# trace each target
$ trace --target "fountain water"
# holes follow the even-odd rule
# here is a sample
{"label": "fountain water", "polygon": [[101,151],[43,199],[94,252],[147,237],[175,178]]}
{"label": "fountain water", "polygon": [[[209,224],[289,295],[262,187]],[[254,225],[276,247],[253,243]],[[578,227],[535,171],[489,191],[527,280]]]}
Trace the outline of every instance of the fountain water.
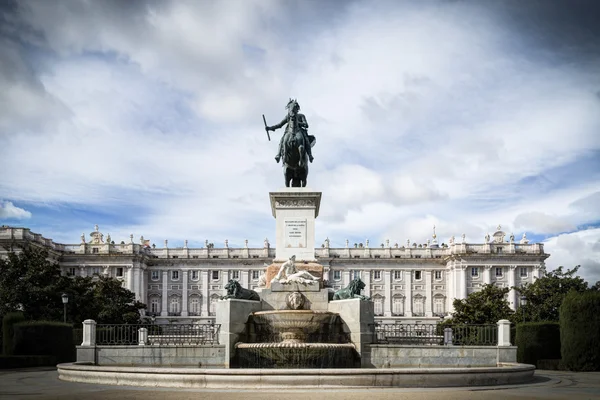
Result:
{"label": "fountain water", "polygon": [[238,365],[242,368],[349,368],[357,366],[358,356],[354,344],[350,343],[347,335],[343,332],[341,319],[339,314],[326,311],[300,310],[255,311],[249,319],[247,326],[250,343],[236,343]]}

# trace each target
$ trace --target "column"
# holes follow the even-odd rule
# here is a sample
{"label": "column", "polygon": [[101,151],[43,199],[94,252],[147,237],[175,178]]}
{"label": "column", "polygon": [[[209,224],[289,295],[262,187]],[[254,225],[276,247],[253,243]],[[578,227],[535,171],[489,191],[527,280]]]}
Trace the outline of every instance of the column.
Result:
{"label": "column", "polygon": [[454,309],[453,303],[456,295],[455,284],[455,277],[454,266],[450,266],[450,267],[447,271],[446,285],[447,289],[447,309],[449,313],[453,313]]}
{"label": "column", "polygon": [[490,265],[485,265],[483,269],[483,278],[484,284],[490,284],[491,282],[491,272],[492,266]]}
{"label": "column", "polygon": [[142,265],[140,265],[140,297],[142,302],[148,305],[148,301],[146,293],[147,293],[147,269]]}
{"label": "column", "polygon": [[535,282],[535,280],[540,278],[541,276],[542,265],[535,265],[533,268],[533,273],[532,271],[533,280],[531,281]]}
{"label": "column", "polygon": [[182,272],[181,270],[182,276],[182,282],[183,286],[182,293],[182,301],[181,316],[188,316],[188,270],[183,270]]}
{"label": "column", "polygon": [[412,271],[404,271],[405,277],[404,281],[405,285],[405,299],[404,316],[409,317],[413,316],[412,315]]}
{"label": "column", "polygon": [[323,273],[323,281],[330,281],[330,272],[331,268],[327,266],[324,266]]}
{"label": "column", "polygon": [[515,286],[516,282],[516,265],[510,265],[509,268],[508,283],[510,288],[511,288],[508,294],[508,299],[509,305],[512,310],[516,310],[517,305],[516,300],[516,291],[512,288]]}
{"label": "column", "polygon": [[[371,290],[370,292],[371,286],[371,275],[372,271],[370,270],[363,270],[362,273],[362,278],[361,278],[365,284],[365,287],[362,293],[363,295],[371,297]],[[384,309],[385,311],[385,307],[384,305]],[[385,312],[384,310],[384,314],[385,316]],[[384,295],[387,296],[387,295],[388,294]]]}
{"label": "column", "polygon": [[163,270],[162,275],[162,299],[161,312],[161,316],[167,316],[168,314],[168,308],[167,304],[168,298],[168,272]]}
{"label": "column", "polygon": [[80,276],[82,277],[86,277],[87,275],[87,269],[85,265],[83,265],[79,267],[80,272]]}
{"label": "column", "polygon": [[202,304],[202,316],[208,317],[209,315],[210,298],[209,295],[209,271],[205,270],[201,270],[202,290],[202,295],[203,299]]}
{"label": "column", "polygon": [[[387,317],[391,316],[392,312],[391,307],[392,296],[391,275],[391,270],[385,270],[381,272],[383,272],[384,287],[384,294],[383,315]],[[370,284],[370,278],[369,281]],[[370,297],[370,292],[369,295]]]}
{"label": "column", "polygon": [[466,299],[468,295],[467,284],[467,266],[461,265],[459,270],[460,276],[460,291],[461,299]]}
{"label": "column", "polygon": [[133,266],[133,281],[132,283],[133,291],[135,294],[135,299],[141,301],[141,297],[140,286],[140,273],[139,264],[138,266],[137,264]]}
{"label": "column", "polygon": [[350,270],[347,269],[347,266],[342,272],[342,287],[344,288],[348,286],[351,280],[350,277]]}
{"label": "column", "polygon": [[127,287],[131,292],[135,292],[134,284],[133,279],[133,267],[132,265],[128,265],[126,266],[127,270]]}
{"label": "column", "polygon": [[250,275],[248,270],[242,270],[240,273],[240,283],[243,287],[248,288],[250,288]]}
{"label": "column", "polygon": [[426,295],[425,302],[425,316],[427,317],[431,317],[433,316],[432,309],[432,298],[433,294],[432,285],[432,270],[427,270],[429,271],[425,271],[425,288],[426,292],[425,297]]}

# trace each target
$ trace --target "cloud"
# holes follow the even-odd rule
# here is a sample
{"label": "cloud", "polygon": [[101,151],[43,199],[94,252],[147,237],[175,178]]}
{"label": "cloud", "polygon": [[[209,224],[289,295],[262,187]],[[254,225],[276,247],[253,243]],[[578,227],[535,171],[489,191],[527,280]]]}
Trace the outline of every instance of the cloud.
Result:
{"label": "cloud", "polygon": [[559,266],[563,266],[570,269],[577,265],[582,265],[578,273],[591,284],[600,281],[600,228],[594,228],[566,234],[562,234],[548,239],[544,242],[544,251],[552,255],[546,260],[547,270],[553,270]]}
{"label": "cloud", "polygon": [[540,212],[528,212],[526,213],[520,214],[515,218],[514,223],[515,227],[524,230],[528,230],[537,233],[551,233],[569,231],[574,230],[577,226],[566,218],[547,214]]}
{"label": "cloud", "polygon": [[31,212],[19,207],[15,206],[12,202],[8,201],[0,201],[0,219],[15,219],[19,220],[24,219],[28,219],[32,217]]}

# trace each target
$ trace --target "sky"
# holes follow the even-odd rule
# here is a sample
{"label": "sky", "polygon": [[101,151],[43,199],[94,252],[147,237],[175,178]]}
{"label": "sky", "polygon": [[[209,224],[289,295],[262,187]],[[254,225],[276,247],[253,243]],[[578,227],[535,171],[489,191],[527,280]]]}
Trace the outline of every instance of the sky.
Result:
{"label": "sky", "polygon": [[592,283],[600,279],[600,4],[595,1],[412,1],[234,0],[223,1],[7,0],[0,1],[0,224],[25,227],[61,243],[78,243],[82,232],[88,235],[96,224],[116,242],[142,236],[161,248],[166,238],[171,246],[201,247],[206,239],[221,248],[226,238],[231,246],[261,247],[265,237],[274,242],[275,226],[267,194],[284,186],[281,167],[274,160],[282,130],[265,135],[262,113],[271,125],[283,119],[288,99],[296,97],[316,139],[307,187],[324,192],[315,232],[318,245],[328,237],[333,248],[356,242],[425,243],[435,226],[440,243],[464,233],[468,242],[479,243],[500,224],[504,232],[545,244],[547,268],[582,266],[579,273]]}

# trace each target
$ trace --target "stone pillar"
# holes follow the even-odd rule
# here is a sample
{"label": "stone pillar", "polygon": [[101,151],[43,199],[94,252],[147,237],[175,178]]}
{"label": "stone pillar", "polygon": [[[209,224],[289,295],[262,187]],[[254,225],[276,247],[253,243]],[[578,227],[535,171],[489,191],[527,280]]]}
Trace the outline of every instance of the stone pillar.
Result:
{"label": "stone pillar", "polygon": [[140,265],[140,297],[142,302],[146,304],[148,304],[148,299],[146,294],[147,292],[147,276],[148,272],[146,268],[144,266]]}
{"label": "stone pillar", "polygon": [[231,362],[235,355],[235,344],[240,341],[248,341],[245,337],[246,329],[246,323],[250,314],[261,310],[261,301],[256,301],[233,299],[218,300],[216,304],[216,324],[220,325],[219,338],[219,344],[225,345],[225,367],[230,369]]}
{"label": "stone pillar", "polygon": [[404,271],[405,277],[404,281],[405,285],[405,303],[404,316],[409,317],[413,316],[412,315],[412,271]]}
{"label": "stone pillar", "polygon": [[202,304],[202,310],[201,315],[207,317],[209,316],[210,299],[209,294],[209,271],[205,270],[201,270],[202,290],[202,295],[203,299]]}
{"label": "stone pillar", "polygon": [[426,289],[425,296],[425,317],[433,317],[432,306],[432,300],[433,295],[432,282],[432,272],[433,271],[429,270],[425,272],[425,291]]}
{"label": "stone pillar", "polygon": [[[371,290],[370,292],[371,286],[371,275],[372,271],[366,270],[362,277],[363,282],[365,283],[365,287],[362,293],[363,295],[371,297]],[[384,307],[384,315],[387,315],[385,311],[385,304]],[[386,299],[388,295],[386,293]]]}
{"label": "stone pillar", "polygon": [[516,310],[517,306],[516,297],[516,290],[512,289],[515,286],[516,282],[516,268],[518,268],[514,265],[510,265],[509,268],[508,284],[511,289],[510,290],[508,294],[508,299],[509,305],[512,310]]}
{"label": "stone pillar", "polygon": [[168,271],[163,271],[162,274],[162,295],[161,316],[168,316]]}
{"label": "stone pillar", "polygon": [[327,266],[324,266],[323,273],[323,281],[330,281],[330,272],[331,268]]}
{"label": "stone pillar", "polygon": [[80,275],[82,277],[86,277],[87,275],[87,269],[85,265],[83,265],[79,267]]}
{"label": "stone pillar", "polygon": [[508,320],[500,320],[497,322],[498,330],[498,336],[497,334],[498,340],[498,346],[511,346],[510,337],[510,321]]}
{"label": "stone pillar", "polygon": [[448,346],[452,346],[453,344],[453,333],[452,328],[448,327],[446,328],[444,328],[444,345]]}
{"label": "stone pillar", "polygon": [[535,282],[535,280],[540,278],[541,276],[542,266],[540,265],[535,265],[533,268],[532,277],[533,277],[532,281]]}
{"label": "stone pillar", "polygon": [[240,282],[242,286],[246,288],[250,288],[250,274],[248,270],[242,270],[241,273],[240,278]]}
{"label": "stone pillar", "polygon": [[342,287],[344,288],[348,286],[351,280],[350,277],[350,270],[346,269],[347,267],[342,271]]}
{"label": "stone pillar", "polygon": [[454,268],[452,265],[447,271],[446,288],[447,286],[447,303],[448,301],[447,308],[448,312],[450,313],[454,312],[454,308],[453,303],[456,295],[455,284],[455,273]]}
{"label": "stone pillar", "polygon": [[182,291],[182,301],[181,316],[188,316],[188,270],[183,270],[182,272],[181,270],[182,276],[182,282],[183,286]]}
{"label": "stone pillar", "polygon": [[148,332],[147,328],[142,328],[138,329],[138,345],[141,346],[145,346],[148,342]]}
{"label": "stone pillar", "polygon": [[84,321],[83,322],[83,341],[81,346],[96,346],[96,327],[97,323],[93,320],[89,319]]}
{"label": "stone pillar", "polygon": [[491,282],[491,272],[492,266],[490,265],[485,265],[483,269],[483,278],[484,284],[490,284]]}
{"label": "stone pillar", "polygon": [[461,265],[459,270],[460,276],[460,298],[462,299],[466,299],[468,295],[467,284],[467,266]]}
{"label": "stone pillar", "polygon": [[132,265],[128,265],[127,267],[126,265],[127,271],[127,287],[131,292],[135,292],[133,278],[133,267]]}
{"label": "stone pillar", "polygon": [[374,333],[374,303],[371,301],[366,301],[358,299],[336,300],[328,303],[328,311],[338,313],[343,321],[344,328],[345,332],[350,334],[350,338],[361,358],[361,367],[374,367],[371,358],[371,345]]}

